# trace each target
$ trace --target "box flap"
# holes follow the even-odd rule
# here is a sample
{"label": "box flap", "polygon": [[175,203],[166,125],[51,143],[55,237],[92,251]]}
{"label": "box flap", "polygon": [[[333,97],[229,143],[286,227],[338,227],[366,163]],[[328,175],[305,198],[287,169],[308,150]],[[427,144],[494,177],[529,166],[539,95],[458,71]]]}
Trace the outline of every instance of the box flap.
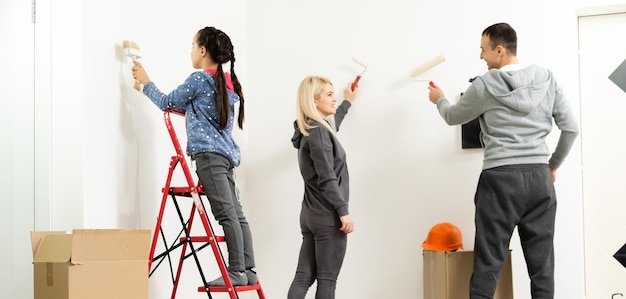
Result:
{"label": "box flap", "polygon": [[70,259],[72,247],[72,235],[66,234],[50,234],[43,236],[40,240],[32,260],[35,262],[68,262]]}
{"label": "box flap", "polygon": [[32,251],[33,257],[34,257],[40,242],[42,238],[48,235],[53,234],[66,234],[66,232],[64,231],[31,231],[31,239]]}
{"label": "box flap", "polygon": [[73,231],[72,254],[72,261],[78,263],[89,261],[120,260],[147,260],[149,253],[151,237],[150,230],[135,230],[113,229],[76,229]]}

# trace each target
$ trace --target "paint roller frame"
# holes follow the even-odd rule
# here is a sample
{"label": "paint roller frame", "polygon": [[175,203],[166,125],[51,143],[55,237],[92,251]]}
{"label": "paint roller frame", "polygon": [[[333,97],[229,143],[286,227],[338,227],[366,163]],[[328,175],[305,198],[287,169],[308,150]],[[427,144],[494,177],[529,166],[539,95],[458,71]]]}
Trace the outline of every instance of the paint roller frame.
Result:
{"label": "paint roller frame", "polygon": [[367,65],[360,61],[354,58],[352,58],[352,61],[362,66],[364,69],[362,72],[357,75],[355,79],[351,85],[351,90],[354,91],[359,82],[361,78],[363,73],[367,70]]}

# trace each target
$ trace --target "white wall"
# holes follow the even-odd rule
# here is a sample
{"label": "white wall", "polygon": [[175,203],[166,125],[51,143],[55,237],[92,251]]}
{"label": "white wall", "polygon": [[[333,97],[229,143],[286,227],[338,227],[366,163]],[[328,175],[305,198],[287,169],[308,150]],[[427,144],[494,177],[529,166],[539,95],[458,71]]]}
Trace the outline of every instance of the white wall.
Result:
{"label": "white wall", "polygon": [[[1,106],[0,123],[2,138],[0,149],[0,188],[2,195],[0,202],[0,240],[4,241],[0,249],[0,254],[3,258],[0,262],[0,298],[25,298],[19,294],[32,287],[31,252],[28,232],[33,229],[34,217],[32,212],[34,208],[33,171],[34,163],[33,112],[34,108],[33,71],[33,38],[23,38],[32,34],[33,28],[30,5],[26,3],[0,1],[0,65],[2,69],[0,73]],[[21,28],[21,30],[11,30],[14,28]]]}
{"label": "white wall", "polygon": [[[447,127],[427,98],[426,84],[409,82],[408,71],[441,52],[448,60],[422,78],[435,80],[451,98],[466,89],[467,79],[485,72],[485,64],[478,59],[481,30],[494,22],[507,21],[517,29],[519,37],[518,56],[522,63],[538,63],[552,69],[567,92],[575,110],[579,110],[577,63],[576,8],[583,6],[613,4],[609,1],[529,1],[503,5],[501,1],[463,2],[448,0],[424,3],[394,0],[381,2],[345,1],[233,1],[227,2],[187,1],[185,5],[141,0],[80,3],[72,0],[55,2],[49,10],[51,27],[50,132],[42,137],[52,153],[48,161],[43,153],[43,169],[50,168],[50,183],[35,181],[35,187],[50,188],[51,200],[38,203],[50,218],[41,229],[69,229],[80,225],[91,228],[153,228],[170,156],[173,152],[162,121],[162,113],[144,97],[132,90],[128,60],[122,56],[121,41],[128,38],[138,43],[151,78],[166,92],[174,88],[192,71],[188,56],[192,35],[203,26],[214,25],[229,33],[236,47],[237,67],[247,99],[246,131],[236,133],[244,152],[238,179],[245,208],[252,225],[259,273],[268,298],[284,297],[293,276],[300,240],[298,224],[302,187],[296,161],[296,152],[290,145],[296,88],[301,78],[312,73],[330,77],[338,90],[347,85],[362,68],[351,61],[354,56],[370,66],[361,79],[359,95],[339,134],[348,155],[351,178],[351,210],[358,228],[350,238],[348,252],[338,283],[338,298],[420,298],[422,294],[421,244],[433,223],[451,220],[463,230],[466,250],[473,247],[473,194],[481,163],[481,150],[460,150],[460,127]],[[560,199],[557,220],[557,298],[584,298],[580,150],[578,145],[558,174],[557,189]],[[513,239],[515,298],[528,298],[528,282],[518,240]],[[151,298],[167,297],[169,283],[165,277],[151,277]],[[187,272],[189,283],[179,290],[179,296],[198,296],[196,272]],[[15,131],[12,142],[21,144]],[[12,120],[15,128],[23,120]],[[28,294],[29,290],[19,289],[17,293]],[[20,169],[21,165],[11,164],[11,169]]]}
{"label": "white wall", "polygon": [[[518,57],[522,63],[537,63],[551,68],[567,92],[574,108],[578,112],[576,17],[575,7],[581,4],[568,1],[525,1],[504,4],[500,1],[469,2],[465,1],[318,1],[311,3],[299,1],[264,1],[249,3],[250,27],[250,90],[262,99],[251,106],[249,140],[255,151],[250,151],[248,191],[255,196],[248,205],[254,212],[256,228],[275,233],[264,237],[270,241],[260,243],[261,269],[280,269],[264,280],[270,294],[282,296],[288,288],[296,262],[299,244],[298,214],[302,195],[302,185],[296,162],[296,151],[290,146],[296,89],[300,80],[311,73],[330,77],[338,90],[347,85],[361,69],[351,58],[356,58],[368,64],[369,68],[361,80],[359,94],[338,135],[347,151],[351,177],[351,212],[356,220],[356,231],[350,237],[347,257],[338,284],[338,298],[420,298],[422,294],[422,267],[421,244],[433,223],[450,220],[463,230],[465,249],[473,249],[473,195],[481,164],[482,151],[460,149],[460,127],[448,127],[440,118],[433,104],[428,101],[426,83],[411,83],[408,74],[410,70],[440,53],[446,55],[447,61],[418,79],[433,79],[453,99],[468,86],[467,80],[486,71],[485,63],[479,59],[481,30],[494,22],[507,21],[517,29],[519,38]],[[557,298],[582,298],[584,293],[580,175],[580,150],[577,144],[561,171],[556,185],[560,200],[558,213],[556,243],[557,259]],[[513,240],[515,298],[529,298],[529,284],[517,235]],[[285,12],[271,17],[253,12]],[[268,105],[273,116],[268,116]],[[272,245],[280,241],[283,246]]]}

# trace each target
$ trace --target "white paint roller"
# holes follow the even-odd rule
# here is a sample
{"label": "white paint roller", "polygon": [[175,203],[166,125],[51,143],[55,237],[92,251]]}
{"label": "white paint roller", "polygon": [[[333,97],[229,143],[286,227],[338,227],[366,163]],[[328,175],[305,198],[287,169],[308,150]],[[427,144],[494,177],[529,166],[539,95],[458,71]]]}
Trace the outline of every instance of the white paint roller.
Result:
{"label": "white paint roller", "polygon": [[445,57],[442,54],[437,56],[417,67],[410,71],[410,75],[411,77],[415,77],[431,69],[445,61]]}
{"label": "white paint roller", "polygon": [[362,66],[364,69],[361,73],[357,75],[355,79],[351,85],[351,90],[354,90],[356,87],[358,83],[361,78],[362,74],[367,70],[367,65],[360,61],[354,58],[352,58],[353,62],[354,62]]}
{"label": "white paint roller", "polygon": [[353,61],[358,64],[364,67],[365,69],[361,74],[367,69],[367,65],[360,61],[355,58],[352,58]]}

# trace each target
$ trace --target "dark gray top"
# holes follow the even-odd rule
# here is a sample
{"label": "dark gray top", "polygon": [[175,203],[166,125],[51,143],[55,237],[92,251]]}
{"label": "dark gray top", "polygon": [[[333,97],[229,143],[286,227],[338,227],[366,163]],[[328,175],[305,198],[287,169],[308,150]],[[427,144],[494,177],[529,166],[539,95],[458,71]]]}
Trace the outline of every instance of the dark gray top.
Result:
{"label": "dark gray top", "polygon": [[[298,156],[299,166],[305,185],[302,207],[303,211],[323,215],[337,215],[336,222],[340,216],[348,215],[349,187],[349,177],[346,159],[346,154],[335,134],[322,124],[311,121],[316,127],[309,130],[309,135],[305,136],[301,133],[296,123],[294,122],[295,131],[292,140],[293,146],[298,149]],[[337,131],[351,105],[349,101],[343,101],[336,111],[334,117]]]}

